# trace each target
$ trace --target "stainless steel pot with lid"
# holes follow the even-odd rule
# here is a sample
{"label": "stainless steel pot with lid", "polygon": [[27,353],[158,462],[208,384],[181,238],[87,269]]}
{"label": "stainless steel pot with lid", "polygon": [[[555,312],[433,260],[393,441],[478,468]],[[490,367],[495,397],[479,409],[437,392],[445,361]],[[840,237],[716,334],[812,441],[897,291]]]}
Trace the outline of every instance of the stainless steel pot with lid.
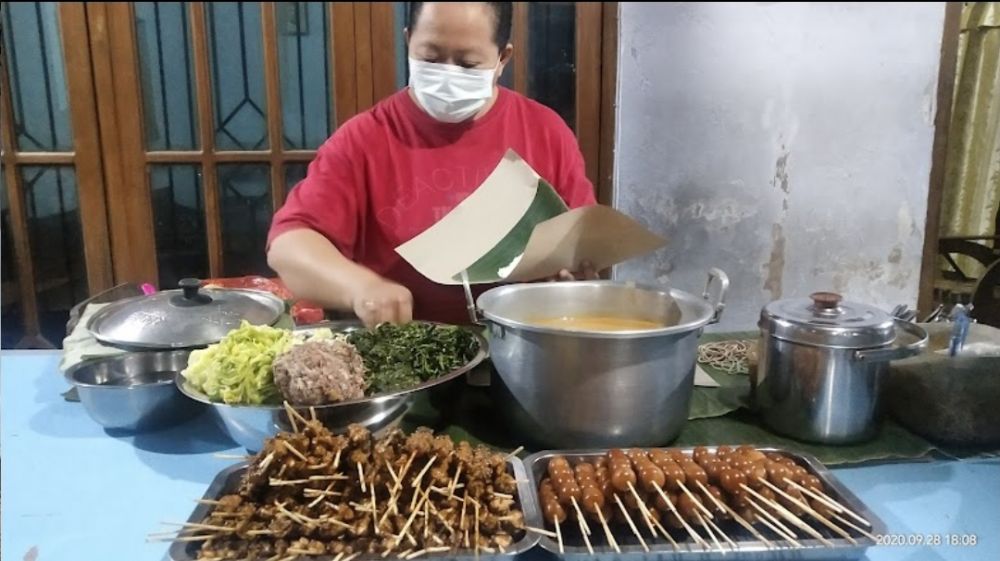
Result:
{"label": "stainless steel pot with lid", "polygon": [[174,349],[202,347],[219,341],[230,331],[238,327],[245,320],[254,325],[273,325],[285,310],[284,302],[274,295],[257,290],[203,288],[197,279],[183,279],[179,284],[181,289],[162,291],[149,296],[139,296],[114,302],[93,315],[87,327],[91,334],[100,342],[116,346],[147,349]]}
{"label": "stainless steel pot with lid", "polygon": [[[877,428],[881,392],[889,361],[916,355],[927,344],[927,333],[915,324],[900,320],[877,308],[863,304],[845,301],[839,294],[818,291],[807,298],[782,300],[770,303],[762,309],[759,325],[761,332],[759,365],[752,378],[753,400],[765,423],[773,430],[801,440],[825,443],[847,443],[865,440],[873,436]],[[900,331],[910,340],[901,343]]]}

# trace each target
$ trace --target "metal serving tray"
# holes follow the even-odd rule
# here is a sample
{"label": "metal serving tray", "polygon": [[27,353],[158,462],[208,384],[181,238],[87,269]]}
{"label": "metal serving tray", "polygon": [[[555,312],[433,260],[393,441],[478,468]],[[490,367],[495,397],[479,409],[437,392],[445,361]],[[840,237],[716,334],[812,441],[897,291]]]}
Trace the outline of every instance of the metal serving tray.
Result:
{"label": "metal serving tray", "polygon": [[[725,551],[715,548],[707,550],[696,544],[688,536],[672,532],[679,545],[677,550],[661,537],[652,541],[646,528],[636,521],[650,550],[645,552],[627,526],[611,525],[622,553],[617,553],[606,543],[603,532],[591,525],[594,556],[588,552],[577,529],[569,523],[563,524],[564,554],[560,555],[558,545],[554,538],[543,536],[538,540],[542,548],[565,559],[593,561],[609,561],[623,558],[627,561],[677,559],[688,561],[843,560],[861,558],[868,547],[876,545],[874,541],[848,528],[844,528],[857,541],[855,545],[818,524],[809,524],[834,545],[828,546],[813,538],[796,538],[803,547],[796,547],[776,536],[761,525],[754,526],[773,544],[771,548],[734,522],[728,520],[722,528],[737,545],[735,551],[720,538]],[[871,523],[870,533],[877,536],[886,532],[885,524],[853,494],[846,488],[817,460],[809,455],[777,448],[762,447],[757,449],[763,452],[774,452],[790,457],[820,479],[831,497]],[[563,456],[572,464],[575,459],[595,458],[605,454],[607,449],[545,451],[534,454],[524,460],[534,498],[534,507],[541,513],[537,497],[538,484],[544,476],[550,457]],[[694,448],[678,448],[689,456]],[[698,532],[712,543],[699,527]],[[705,446],[714,453],[716,446]],[[796,529],[796,535],[802,535],[801,530]],[[537,527],[546,527],[541,522]]]}
{"label": "metal serving tray", "polygon": [[[522,510],[526,525],[537,527],[541,522],[541,515],[537,505],[537,500],[524,465],[520,459],[514,457],[509,460],[509,471],[517,481],[517,504]],[[418,559],[454,559],[462,561],[507,561],[535,547],[539,537],[533,532],[525,531],[520,540],[516,541],[503,553],[474,555],[471,551],[466,554],[453,555],[449,553],[424,554]],[[241,479],[249,464],[244,462],[232,466],[220,472],[209,486],[202,498],[206,500],[217,500],[223,496],[235,492],[239,487]],[[164,561],[193,561],[198,560],[199,542],[173,542],[168,551]],[[199,503],[186,522],[199,523],[207,517],[212,506]],[[365,554],[355,558],[356,561],[370,560],[385,561],[379,554]],[[325,555],[308,557],[308,559],[318,561],[331,561],[335,556]]]}

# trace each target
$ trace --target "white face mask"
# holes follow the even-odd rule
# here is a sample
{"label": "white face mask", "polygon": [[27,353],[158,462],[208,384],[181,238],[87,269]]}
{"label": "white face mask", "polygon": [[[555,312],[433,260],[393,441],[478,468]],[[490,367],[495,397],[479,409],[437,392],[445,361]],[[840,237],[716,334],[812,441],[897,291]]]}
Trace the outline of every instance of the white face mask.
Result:
{"label": "white face mask", "polygon": [[426,62],[409,58],[410,84],[417,101],[424,110],[436,120],[448,123],[457,123],[470,119],[483,108],[493,94],[494,77],[499,63],[492,69],[470,69],[447,64]]}

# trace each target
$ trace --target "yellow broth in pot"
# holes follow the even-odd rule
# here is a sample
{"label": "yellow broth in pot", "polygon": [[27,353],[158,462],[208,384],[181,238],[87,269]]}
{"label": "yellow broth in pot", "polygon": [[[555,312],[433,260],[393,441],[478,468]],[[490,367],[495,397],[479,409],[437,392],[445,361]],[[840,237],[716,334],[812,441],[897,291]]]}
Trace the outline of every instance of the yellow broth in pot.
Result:
{"label": "yellow broth in pot", "polygon": [[533,325],[566,330],[606,332],[654,330],[666,327],[663,323],[639,319],[605,316],[569,316],[549,318],[533,318],[527,322]]}

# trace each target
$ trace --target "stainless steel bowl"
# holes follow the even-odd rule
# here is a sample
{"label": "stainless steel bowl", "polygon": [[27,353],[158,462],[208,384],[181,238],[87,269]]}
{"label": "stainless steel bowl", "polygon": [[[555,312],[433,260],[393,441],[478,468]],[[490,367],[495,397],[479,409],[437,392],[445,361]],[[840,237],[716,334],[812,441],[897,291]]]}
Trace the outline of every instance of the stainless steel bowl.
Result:
{"label": "stainless steel bowl", "polygon": [[[334,433],[344,432],[350,424],[360,424],[375,434],[397,424],[421,396],[426,396],[433,403],[447,404],[455,402],[466,383],[464,376],[487,358],[487,344],[485,338],[473,332],[479,343],[479,351],[473,359],[460,368],[415,387],[402,391],[332,404],[295,408],[303,417],[308,418],[314,413],[321,422]],[[233,440],[251,452],[256,452],[263,448],[265,440],[292,428],[284,407],[279,405],[230,405],[211,401],[207,396],[192,387],[178,371],[176,385],[184,395],[213,409],[222,427]]]}
{"label": "stainless steel bowl", "polygon": [[[676,438],[688,416],[699,334],[705,325],[718,319],[728,281],[722,271],[714,271],[708,283],[717,278],[720,285],[714,302],[709,302],[709,287],[703,299],[675,289],[666,290],[613,281],[599,281],[512,285],[494,289],[481,296],[477,304],[490,328],[491,357],[499,376],[490,386],[499,410],[518,433],[543,445],[558,448],[641,446],[660,446]],[[559,329],[534,325],[532,319],[595,315],[656,321],[665,326],[656,330],[601,332]]]}
{"label": "stainless steel bowl", "polygon": [[68,381],[76,387],[80,400],[89,416],[106,429],[133,431],[143,431],[161,428],[187,420],[202,411],[205,406],[185,398],[177,389],[173,378],[186,367],[189,351],[167,351],[128,353],[121,355],[82,362],[68,370],[65,375]]}

